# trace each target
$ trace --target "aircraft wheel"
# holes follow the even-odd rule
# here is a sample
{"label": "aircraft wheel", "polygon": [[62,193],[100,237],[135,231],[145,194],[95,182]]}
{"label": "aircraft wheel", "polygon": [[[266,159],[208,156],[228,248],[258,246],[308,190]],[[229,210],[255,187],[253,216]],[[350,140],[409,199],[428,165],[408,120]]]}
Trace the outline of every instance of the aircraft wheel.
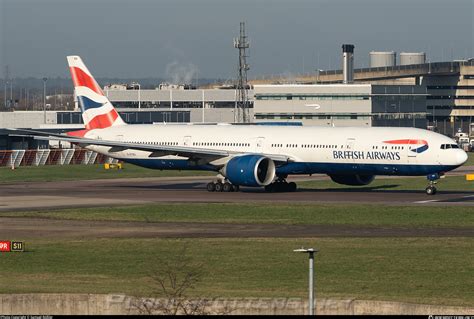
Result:
{"label": "aircraft wheel", "polygon": [[215,191],[218,192],[222,192],[223,190],[223,184],[221,182],[217,182],[215,185]]}
{"label": "aircraft wheel", "polygon": [[287,186],[289,192],[295,192],[297,188],[297,187],[296,183],[292,182],[290,182]]}
{"label": "aircraft wheel", "polygon": [[274,183],[272,183],[267,185],[264,187],[264,188],[266,192],[273,192],[274,190]]}
{"label": "aircraft wheel", "polygon": [[215,190],[215,184],[212,182],[211,182],[207,184],[207,190],[210,192],[214,192]]}
{"label": "aircraft wheel", "polygon": [[435,195],[437,191],[436,187],[432,186],[428,186],[426,189],[426,194],[429,195]]}
{"label": "aircraft wheel", "polygon": [[234,192],[238,192],[240,190],[239,185],[233,185],[233,190]]}
{"label": "aircraft wheel", "polygon": [[222,191],[225,192],[229,192],[233,191],[233,189],[232,184],[231,184],[227,182],[225,182],[222,187]]}
{"label": "aircraft wheel", "polygon": [[277,184],[278,186],[278,192],[287,192],[288,190],[288,184],[285,180],[285,182],[281,182]]}

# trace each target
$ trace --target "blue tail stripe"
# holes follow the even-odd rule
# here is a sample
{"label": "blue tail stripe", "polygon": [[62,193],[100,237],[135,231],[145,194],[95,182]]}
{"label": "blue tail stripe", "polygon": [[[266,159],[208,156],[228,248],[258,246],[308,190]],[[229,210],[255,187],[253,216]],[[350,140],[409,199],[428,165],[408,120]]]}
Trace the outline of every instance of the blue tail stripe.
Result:
{"label": "blue tail stripe", "polygon": [[83,112],[89,109],[94,108],[99,108],[103,106],[105,104],[96,102],[84,96],[78,96],[79,103]]}

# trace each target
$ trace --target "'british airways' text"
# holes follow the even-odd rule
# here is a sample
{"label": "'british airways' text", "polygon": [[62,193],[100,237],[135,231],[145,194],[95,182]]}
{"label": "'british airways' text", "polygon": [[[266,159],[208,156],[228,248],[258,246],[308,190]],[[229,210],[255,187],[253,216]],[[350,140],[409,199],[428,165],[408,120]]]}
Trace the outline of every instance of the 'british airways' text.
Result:
{"label": "'british airways' text", "polygon": [[400,152],[389,152],[369,151],[363,152],[365,151],[333,151],[333,159],[342,159],[363,160],[365,159],[370,160],[390,160],[397,161],[401,159]]}

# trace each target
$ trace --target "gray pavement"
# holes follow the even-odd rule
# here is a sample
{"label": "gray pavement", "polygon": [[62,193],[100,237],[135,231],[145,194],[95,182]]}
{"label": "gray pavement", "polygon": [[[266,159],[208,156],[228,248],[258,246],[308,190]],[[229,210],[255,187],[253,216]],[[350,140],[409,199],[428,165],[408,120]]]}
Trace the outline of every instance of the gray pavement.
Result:
{"label": "gray pavement", "polygon": [[[394,183],[390,182],[381,187],[372,187],[337,189],[302,189],[294,193],[265,193],[261,188],[241,188],[241,192],[227,193],[208,193],[205,188],[211,177],[168,177],[166,178],[138,178],[74,181],[46,182],[23,182],[4,184],[0,184],[0,211],[36,210],[81,207],[130,205],[166,202],[307,202],[334,203],[369,203],[385,205],[447,205],[474,206],[474,181],[472,190],[456,191],[442,191],[442,182],[437,195],[433,196],[427,196],[423,189],[416,191],[398,191],[392,189]],[[322,175],[289,177],[293,181],[320,180],[327,180],[328,176]],[[470,172],[474,172],[474,167],[462,167],[447,175],[464,175]]]}

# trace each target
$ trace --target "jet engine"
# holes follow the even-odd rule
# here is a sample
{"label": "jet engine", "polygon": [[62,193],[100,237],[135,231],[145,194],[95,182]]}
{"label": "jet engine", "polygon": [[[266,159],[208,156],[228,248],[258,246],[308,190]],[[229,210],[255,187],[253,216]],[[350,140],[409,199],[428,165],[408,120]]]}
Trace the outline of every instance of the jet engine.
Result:
{"label": "jet engine", "polygon": [[274,179],[276,170],[274,161],[268,158],[258,155],[245,155],[232,158],[225,166],[221,172],[232,184],[237,185],[256,187],[261,186],[265,186],[271,183]]}
{"label": "jet engine", "polygon": [[364,175],[356,174],[354,175],[329,175],[331,179],[335,182],[339,184],[354,186],[361,186],[370,184],[374,179],[376,175]]}

